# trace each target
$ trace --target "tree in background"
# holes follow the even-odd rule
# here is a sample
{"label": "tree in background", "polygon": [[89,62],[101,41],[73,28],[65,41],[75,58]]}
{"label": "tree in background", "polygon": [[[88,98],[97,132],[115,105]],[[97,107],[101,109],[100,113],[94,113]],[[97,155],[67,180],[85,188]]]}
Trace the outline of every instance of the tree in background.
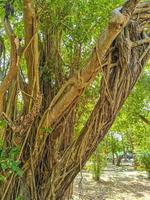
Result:
{"label": "tree in background", "polygon": [[[121,107],[133,88],[149,58],[149,40],[147,28],[150,20],[150,3],[142,3],[138,4],[140,0],[130,0],[125,3],[123,7],[114,10],[105,29],[100,35],[94,47],[94,40],[98,23],[103,28],[106,22],[101,19],[106,17],[108,12],[121,1],[116,1],[113,5],[107,1],[61,1],[48,1],[24,0],[23,3],[16,0],[13,6],[13,1],[2,1],[2,15],[4,23],[0,25],[2,35],[0,39],[1,54],[1,66],[0,103],[2,153],[2,157],[7,157],[7,161],[2,158],[1,170],[1,174],[4,179],[1,185],[0,194],[0,199],[15,199],[19,198],[28,199],[47,199],[56,200],[63,199],[63,196],[68,195],[68,189],[75,177],[107,133],[114,121]],[[97,95],[97,101],[88,118],[78,136],[74,136],[74,130],[81,114],[79,98],[84,102],[81,96],[86,88],[95,80],[100,71],[101,75],[100,91]],[[93,47],[91,55],[87,60],[87,55],[91,47]],[[102,11],[107,6],[108,10]],[[14,16],[14,6],[16,14]]]}

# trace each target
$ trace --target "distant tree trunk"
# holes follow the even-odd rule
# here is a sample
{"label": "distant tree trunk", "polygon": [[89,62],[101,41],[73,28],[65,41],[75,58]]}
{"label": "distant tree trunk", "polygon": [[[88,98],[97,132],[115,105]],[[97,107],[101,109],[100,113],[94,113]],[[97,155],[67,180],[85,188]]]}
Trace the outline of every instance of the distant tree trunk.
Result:
{"label": "distant tree trunk", "polygon": [[112,150],[112,164],[115,165],[115,154]]}
{"label": "distant tree trunk", "polygon": [[133,163],[134,169],[138,169],[137,168],[139,165],[139,163],[136,156],[135,148],[134,139],[133,139],[131,134],[133,134],[128,132],[125,134],[127,134],[128,140],[132,151],[133,157]]}
{"label": "distant tree trunk", "polygon": [[117,159],[117,161],[116,166],[120,166],[121,164],[122,158],[123,160],[123,155],[119,155]]}
{"label": "distant tree trunk", "polygon": [[[38,28],[38,18],[32,0],[23,0],[24,12],[25,48],[22,56],[18,52],[18,41],[11,27],[9,20],[5,21],[6,31],[11,43],[11,63],[7,74],[0,86],[0,115],[8,122],[7,127],[2,130],[4,137],[4,144],[6,148],[19,145],[21,149],[17,160],[20,161],[20,166],[24,172],[21,178],[14,173],[10,174],[4,172],[7,178],[0,190],[0,200],[14,200],[19,197],[25,200],[33,199],[38,200],[61,200],[65,198],[69,198],[71,189],[68,189],[76,176],[83,167],[88,159],[107,133],[114,121],[118,113],[138,79],[142,71],[143,67],[149,59],[149,45],[150,39],[145,36],[144,27],[150,20],[150,16],[145,14],[150,6],[149,2],[137,5],[139,0],[130,0],[126,2],[122,9],[114,11],[107,28],[100,36],[86,66],[82,69],[74,73],[74,69],[70,69],[70,75],[72,78],[65,82],[66,76],[62,68],[61,51],[61,38],[62,32],[58,27],[52,26],[48,32],[47,27],[43,28],[43,40],[39,41],[37,32]],[[87,122],[79,135],[75,140],[73,136],[76,116],[75,111],[79,98],[83,93],[85,88],[94,80],[100,70],[102,75],[100,96]],[[17,107],[17,103],[11,104],[15,100],[17,91],[22,92],[22,97],[24,101],[23,113],[18,116],[15,111]],[[28,82],[25,81],[18,68],[19,59],[25,54]],[[75,52],[74,66],[78,69],[78,61],[80,57],[81,50],[79,46]]]}
{"label": "distant tree trunk", "polygon": [[111,135],[111,144],[112,158],[112,164],[115,165],[115,152],[114,139],[112,133]]}

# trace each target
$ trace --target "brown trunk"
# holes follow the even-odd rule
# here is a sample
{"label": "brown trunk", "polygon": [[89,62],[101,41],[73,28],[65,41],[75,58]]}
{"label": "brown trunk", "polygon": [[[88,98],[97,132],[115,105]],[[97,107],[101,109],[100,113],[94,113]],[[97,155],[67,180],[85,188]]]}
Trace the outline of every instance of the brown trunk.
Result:
{"label": "brown trunk", "polygon": [[121,164],[122,158],[123,160],[123,155],[119,155],[117,159],[117,161],[116,166],[120,166]]}
{"label": "brown trunk", "polygon": [[[21,162],[20,166],[24,171],[23,177],[18,177],[14,172],[12,175],[6,174],[7,180],[2,186],[0,190],[1,200],[13,200],[18,197],[23,197],[24,200],[32,199],[39,200],[62,200],[65,196],[70,197],[68,190],[71,185],[75,177],[85,164],[87,160],[91,155],[107,133],[114,121],[119,111],[132,89],[140,75],[143,67],[148,59],[149,47],[149,42],[143,33],[143,20],[137,10],[137,14],[133,14],[134,9],[139,1],[135,0],[131,0],[127,2],[119,14],[115,12],[107,28],[100,37],[85,68],[80,71],[76,74],[59,89],[64,80],[64,75],[61,69],[60,45],[61,37],[61,30],[52,33],[59,33],[54,36],[51,32],[46,35],[47,39],[44,49],[46,60],[44,62],[44,57],[40,58],[40,64],[43,63],[44,69],[49,70],[52,66],[52,59],[54,59],[52,71],[48,75],[52,77],[53,82],[41,81],[41,89],[43,96],[39,94],[39,87],[38,82],[39,78],[38,43],[36,31],[37,23],[31,0],[24,1],[25,33],[25,40],[27,48],[25,56],[28,67],[28,75],[29,83],[27,88],[29,100],[28,110],[26,114],[20,118],[18,123],[12,116],[11,118],[15,123],[10,125],[5,134],[9,133],[9,144],[13,146],[13,139],[19,138],[18,142],[22,148],[18,158]],[[79,137],[73,140],[73,132],[75,116],[74,115],[76,106],[79,98],[87,86],[93,81],[99,70],[100,69],[103,76],[101,86],[100,97],[86,124],[82,130]],[[132,19],[128,22],[132,13]],[[121,35],[117,36],[121,31]],[[21,93],[24,97],[24,92]]]}
{"label": "brown trunk", "polygon": [[[103,71],[103,78],[101,88],[100,98],[91,115],[79,138],[70,146],[68,150],[64,155],[62,160],[58,163],[53,171],[53,176],[58,178],[53,180],[55,190],[54,194],[56,199],[61,199],[61,196],[77,174],[85,164],[86,161],[96,148],[98,143],[100,142],[108,131],[112,124],[117,114],[127,97],[131,91],[138,78],[141,73],[142,67],[148,59],[149,55],[149,48],[147,52],[148,45],[146,43],[141,50],[141,46],[137,46],[136,48],[132,48],[130,40],[135,41],[138,39],[143,39],[142,34],[138,32],[137,22],[132,21],[128,26],[119,36],[114,44],[111,58],[112,58],[111,62],[117,62],[117,66],[113,68],[110,67]],[[120,60],[116,60],[117,55],[119,56],[118,59]],[[61,169],[63,165],[65,168]],[[140,60],[140,62],[137,61]]]}

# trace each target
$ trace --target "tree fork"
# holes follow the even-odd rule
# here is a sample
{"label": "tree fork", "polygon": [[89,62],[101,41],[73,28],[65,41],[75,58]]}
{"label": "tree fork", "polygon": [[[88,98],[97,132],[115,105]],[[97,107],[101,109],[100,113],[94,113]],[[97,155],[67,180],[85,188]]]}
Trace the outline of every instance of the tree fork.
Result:
{"label": "tree fork", "polygon": [[[105,30],[100,36],[96,44],[96,48],[94,48],[91,56],[88,63],[84,69],[80,71],[67,82],[64,85],[59,91],[50,104],[48,108],[44,113],[40,122],[37,132],[35,140],[35,145],[33,153],[33,157],[37,157],[35,158],[41,157],[47,136],[47,134],[42,132],[41,129],[43,127],[47,128],[53,125],[61,115],[72,103],[75,99],[80,97],[84,90],[95,78],[95,77],[98,73],[100,68],[100,64],[99,61],[102,61],[112,42],[126,25],[128,22],[137,5],[137,4],[141,1],[137,0],[132,1],[130,0],[125,3],[125,4],[121,10],[120,12],[117,8],[113,13],[107,28]],[[29,162],[28,161],[24,167],[26,170],[29,166]],[[36,166],[36,160],[33,165]],[[99,58],[98,60],[97,54],[98,52]]]}
{"label": "tree fork", "polygon": [[[117,38],[114,47],[116,48],[115,55],[118,48],[118,65],[110,70],[109,66],[105,67],[103,78],[101,86],[100,98],[91,115],[87,123],[83,129],[79,137],[67,150],[64,154],[60,162],[58,162],[53,170],[54,175],[51,177],[58,177],[53,180],[55,191],[52,192],[55,194],[55,199],[60,200],[63,194],[67,187],[72,181],[85,164],[87,159],[89,158],[96,148],[99,143],[103,138],[106,134],[113,123],[116,117],[124,102],[130,93],[138,79],[144,66],[148,60],[150,56],[150,50],[147,51],[149,44],[145,44],[144,46],[139,46],[131,50],[130,49],[131,47],[125,35],[126,32],[129,31],[130,40],[134,41],[141,36],[141,41],[143,38],[139,32],[135,30],[138,28],[137,23],[131,21],[125,29],[120,34]],[[113,101],[109,101],[109,95],[110,93],[112,100]],[[49,198],[51,193],[48,189]],[[109,88],[109,94],[107,91]],[[112,54],[113,59],[113,51]],[[134,26],[134,33],[133,31]]]}

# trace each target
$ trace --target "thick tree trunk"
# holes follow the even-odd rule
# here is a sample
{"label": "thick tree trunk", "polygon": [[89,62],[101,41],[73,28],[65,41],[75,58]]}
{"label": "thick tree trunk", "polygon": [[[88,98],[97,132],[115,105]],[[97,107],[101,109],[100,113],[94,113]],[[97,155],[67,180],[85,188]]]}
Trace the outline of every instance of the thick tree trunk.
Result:
{"label": "thick tree trunk", "polygon": [[116,166],[120,166],[121,164],[122,158],[123,160],[123,155],[119,155],[117,159],[117,161]]}
{"label": "thick tree trunk", "polygon": [[[129,0],[121,10],[115,10],[112,18],[107,28],[100,37],[85,68],[80,71],[65,83],[55,97],[54,96],[60,87],[56,85],[56,92],[51,90],[44,81],[41,83],[44,100],[39,93],[39,79],[38,44],[36,29],[37,28],[35,13],[31,6],[32,0],[24,0],[25,34],[25,39],[27,47],[25,56],[28,67],[28,76],[29,82],[27,90],[30,97],[27,114],[21,119],[19,123],[13,124],[9,130],[10,137],[9,141],[12,145],[12,138],[16,140],[19,132],[19,143],[21,146],[21,152],[17,159],[21,161],[21,166],[24,171],[23,177],[18,177],[14,172],[10,177],[7,173],[7,180],[0,189],[1,200],[13,200],[18,197],[23,197],[24,200],[32,199],[39,200],[62,200],[67,192],[67,190],[72,183],[75,177],[85,164],[87,160],[95,150],[97,146],[108,132],[124,102],[130,93],[141,73],[143,67],[148,59],[150,39],[145,38],[143,24],[149,22],[150,16],[143,20],[142,12],[147,4],[140,5],[134,13],[138,1]],[[102,77],[100,97],[97,103],[79,137],[73,141],[74,112],[79,98],[87,86],[93,81],[99,70],[101,69]],[[59,45],[53,41],[53,46],[52,51],[48,52],[52,57],[59,58],[55,63],[57,81],[63,82],[62,76],[59,71],[61,64],[59,57]],[[58,34],[56,39],[60,39],[61,34]],[[49,42],[45,45],[48,49]],[[22,96],[27,96],[23,92]],[[129,22],[129,20],[132,14],[132,18]],[[33,68],[31,73],[30,68]],[[57,52],[55,47],[57,45]]]}
{"label": "thick tree trunk", "polygon": [[[57,180],[53,179],[54,187],[56,191],[52,193],[48,191],[48,194],[53,196],[55,193],[55,199],[61,199],[61,196],[77,174],[85,164],[86,161],[96,148],[98,143],[100,142],[108,131],[112,124],[118,112],[122,106],[127,97],[130,93],[141,73],[142,69],[149,57],[149,48],[148,43],[142,46],[133,46],[131,41],[143,40],[144,35],[139,32],[137,22],[132,21],[124,30],[118,37],[112,48],[111,62],[110,67],[106,67],[103,73],[103,78],[101,88],[100,98],[91,115],[79,138],[72,144],[66,152],[63,157],[53,170],[53,177],[57,177]],[[111,66],[115,61],[117,64],[115,67],[111,68]],[[61,167],[65,165],[65,168]]]}

